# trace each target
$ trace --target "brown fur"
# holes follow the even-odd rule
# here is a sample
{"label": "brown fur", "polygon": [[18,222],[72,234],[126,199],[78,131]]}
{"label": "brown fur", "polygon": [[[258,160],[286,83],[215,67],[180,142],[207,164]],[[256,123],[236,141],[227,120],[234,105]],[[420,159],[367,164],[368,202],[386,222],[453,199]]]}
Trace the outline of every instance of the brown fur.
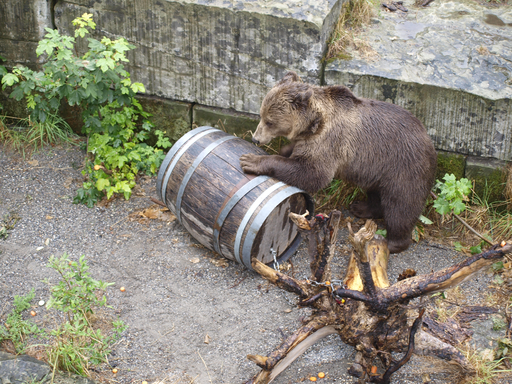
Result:
{"label": "brown fur", "polygon": [[393,254],[407,249],[411,240],[411,233],[422,210],[434,180],[437,156],[434,147],[421,122],[409,112],[398,106],[380,101],[358,98],[345,86],[331,86],[321,87],[302,83],[296,73],[290,72],[265,96],[260,111],[261,120],[253,137],[254,143],[265,144],[277,136],[287,137],[292,143],[281,150],[281,155],[263,156],[248,154],[239,158],[242,169],[247,173],[268,175],[312,193],[326,187],[334,177],[354,183],[366,191],[368,196],[367,202],[356,202],[351,205],[351,211],[357,216],[367,218],[384,218],[387,229],[388,246]]}

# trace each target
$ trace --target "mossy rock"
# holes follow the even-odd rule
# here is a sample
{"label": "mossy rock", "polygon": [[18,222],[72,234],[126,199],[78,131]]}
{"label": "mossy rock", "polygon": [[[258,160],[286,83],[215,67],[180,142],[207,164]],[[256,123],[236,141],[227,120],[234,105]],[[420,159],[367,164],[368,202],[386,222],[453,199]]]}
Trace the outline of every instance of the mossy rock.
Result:
{"label": "mossy rock", "polygon": [[191,130],[192,105],[188,103],[167,100],[162,98],[146,96],[138,96],[137,98],[140,102],[144,111],[149,113],[152,115],[150,121],[154,124],[154,128],[165,132],[170,141],[174,143],[186,133]]}
{"label": "mossy rock", "polygon": [[464,155],[448,152],[438,151],[437,157],[437,161],[436,180],[443,180],[444,174],[454,174],[457,179],[464,177],[465,171],[466,162],[466,158]]}
{"label": "mossy rock", "polygon": [[504,192],[506,179],[506,170],[507,162],[494,159],[475,157],[468,157],[466,163],[465,177],[473,182],[475,194],[481,199],[488,202],[495,202],[505,200]]}
{"label": "mossy rock", "polygon": [[205,126],[210,126],[214,127],[241,138],[251,141],[252,136],[251,133],[255,131],[259,122],[259,115],[243,113],[228,109],[216,108],[195,105],[193,111],[193,123],[194,127]]}
{"label": "mossy rock", "polygon": [[6,87],[6,90],[0,90],[0,104],[4,108],[0,110],[1,115],[16,117],[19,118],[27,118],[30,113],[29,113],[25,99],[18,101],[14,99],[9,97],[12,91],[12,87]]}

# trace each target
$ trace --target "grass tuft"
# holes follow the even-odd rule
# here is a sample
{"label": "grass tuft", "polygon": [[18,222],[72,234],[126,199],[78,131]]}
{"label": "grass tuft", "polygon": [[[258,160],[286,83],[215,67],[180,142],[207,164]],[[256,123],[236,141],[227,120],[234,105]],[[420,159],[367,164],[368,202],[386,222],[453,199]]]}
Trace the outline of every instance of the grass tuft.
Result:
{"label": "grass tuft", "polygon": [[4,142],[5,147],[21,154],[24,158],[31,153],[40,149],[46,145],[54,145],[66,143],[76,145],[76,136],[69,125],[64,119],[57,115],[48,114],[45,122],[34,121],[29,118],[13,118],[4,116],[0,116],[0,142]]}
{"label": "grass tuft", "polygon": [[354,201],[359,198],[363,198],[365,195],[363,191],[358,187],[342,180],[338,180],[334,179],[329,186],[317,192],[314,197],[316,202],[317,207],[314,209],[318,212],[324,211],[329,212],[334,209],[346,208]]}
{"label": "grass tuft", "polygon": [[350,59],[349,48],[353,47],[364,56],[370,57],[376,54],[368,43],[361,39],[357,38],[357,34],[361,31],[364,26],[368,24],[375,13],[375,5],[373,0],[351,0],[343,4],[339,19],[330,41],[327,53],[324,60],[329,61],[337,58],[344,59]]}

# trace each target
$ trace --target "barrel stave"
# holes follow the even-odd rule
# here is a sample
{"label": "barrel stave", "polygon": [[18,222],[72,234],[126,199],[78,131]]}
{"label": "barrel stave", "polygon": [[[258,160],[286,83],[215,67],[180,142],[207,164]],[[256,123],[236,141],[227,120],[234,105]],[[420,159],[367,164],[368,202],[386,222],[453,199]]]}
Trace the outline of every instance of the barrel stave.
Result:
{"label": "barrel stave", "polygon": [[160,187],[158,193],[167,205],[178,217],[181,223],[193,237],[206,247],[219,252],[226,258],[240,262],[251,270],[251,260],[255,258],[266,263],[273,261],[271,249],[276,251],[278,260],[283,253],[287,258],[296,248],[300,240],[296,228],[287,217],[289,212],[303,213],[307,206],[312,211],[312,202],[305,192],[266,176],[245,175],[239,164],[240,155],[251,153],[266,155],[265,151],[241,139],[208,127],[201,127],[185,135],[169,153],[164,162],[165,169],[160,170],[157,183]]}
{"label": "barrel stave", "polygon": [[295,194],[278,205],[268,216],[264,222],[260,227],[258,233],[255,237],[251,251],[251,255],[264,263],[269,263],[273,261],[272,248],[279,256],[286,250],[297,235],[297,228],[291,221],[288,216],[290,212],[301,214],[305,213],[306,201],[303,195],[299,194]]}

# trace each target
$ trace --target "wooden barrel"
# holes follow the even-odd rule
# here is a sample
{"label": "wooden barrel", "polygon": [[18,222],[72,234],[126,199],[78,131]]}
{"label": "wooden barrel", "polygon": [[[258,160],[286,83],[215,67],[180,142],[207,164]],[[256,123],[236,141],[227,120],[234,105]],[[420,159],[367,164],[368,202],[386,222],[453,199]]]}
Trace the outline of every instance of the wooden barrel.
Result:
{"label": "wooden barrel", "polygon": [[175,143],[166,156],[159,170],[157,181],[157,194],[194,238],[206,247],[251,269],[251,259],[255,258],[267,264],[274,261],[274,255],[278,262],[285,261],[296,251],[301,239],[296,227],[287,216],[289,212],[303,214],[307,209],[312,215],[314,208],[313,199],[304,191],[267,176],[257,176],[245,174],[239,164],[240,155],[248,153],[266,154],[266,152],[246,141],[214,128],[205,126],[190,131]]}

